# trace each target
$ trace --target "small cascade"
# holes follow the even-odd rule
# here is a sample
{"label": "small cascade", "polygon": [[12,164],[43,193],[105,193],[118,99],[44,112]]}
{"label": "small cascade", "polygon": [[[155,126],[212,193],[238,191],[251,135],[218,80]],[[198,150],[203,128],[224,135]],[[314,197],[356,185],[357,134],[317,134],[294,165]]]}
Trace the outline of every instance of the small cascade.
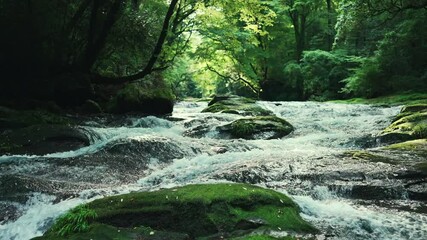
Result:
{"label": "small cascade", "polygon": [[[375,137],[399,111],[400,107],[379,107],[355,104],[351,105],[310,102],[267,102],[259,101],[258,105],[285,119],[295,127],[295,131],[282,139],[260,140],[226,139],[219,135],[217,129],[241,117],[234,114],[200,113],[207,106],[207,102],[181,102],[176,104],[173,115],[166,119],[150,116],[146,117],[130,116],[117,119],[91,119],[78,128],[90,138],[90,145],[73,151],[31,156],[22,155],[0,156],[0,181],[19,183],[19,188],[5,188],[0,199],[1,206],[12,206],[17,209],[15,215],[0,221],[0,239],[24,240],[43,234],[54,219],[67,210],[77,205],[100,197],[125,193],[132,191],[148,191],[156,189],[194,183],[223,182],[242,182],[261,185],[288,193],[302,209],[303,217],[322,230],[324,239],[427,239],[427,216],[418,209],[425,209],[426,204],[414,198],[407,186],[418,187],[416,180],[402,166],[381,162],[372,162],[346,156],[347,151],[377,148]],[[400,158],[391,154],[384,157]]]}

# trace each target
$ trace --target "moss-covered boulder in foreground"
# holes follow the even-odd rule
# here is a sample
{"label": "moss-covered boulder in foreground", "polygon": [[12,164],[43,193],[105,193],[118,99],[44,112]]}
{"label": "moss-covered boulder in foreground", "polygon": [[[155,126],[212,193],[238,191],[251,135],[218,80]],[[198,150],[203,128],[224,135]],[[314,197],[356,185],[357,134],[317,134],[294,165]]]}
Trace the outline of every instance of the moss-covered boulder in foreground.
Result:
{"label": "moss-covered boulder in foreground", "polygon": [[261,231],[267,234],[270,230],[279,231],[286,231],[291,234],[310,234],[318,231],[299,216],[299,209],[295,203],[285,195],[271,190],[245,184],[225,184],[193,185],[150,192],[142,192],[103,198],[82,206],[61,217],[45,235],[35,239],[159,239],[217,239],[247,236],[255,231]]}
{"label": "moss-covered boulder in foreground", "polygon": [[215,96],[208,105],[208,107],[201,112],[222,113],[237,114],[245,116],[266,116],[274,114],[272,112],[261,107],[257,105],[255,100],[247,98],[235,96]]}
{"label": "moss-covered boulder in foreground", "polygon": [[140,82],[127,84],[123,89],[118,92],[117,96],[112,99],[107,108],[108,111],[114,113],[122,113],[135,112],[147,114],[153,114],[160,115],[172,113],[175,98],[173,94],[170,86],[168,86],[162,78],[158,76],[153,76],[149,75]]}
{"label": "moss-covered boulder in foreground", "polygon": [[227,134],[234,138],[253,139],[274,139],[283,137],[291,133],[294,129],[292,125],[285,120],[281,118],[274,116],[263,116],[259,117],[243,118],[235,121],[219,128],[220,132]]}
{"label": "moss-covered boulder in foreground", "polygon": [[427,138],[427,105],[423,104],[418,104],[416,105],[410,105],[403,108],[401,112],[387,128],[381,133],[380,138],[383,142],[392,143],[400,142],[405,141],[417,139]]}

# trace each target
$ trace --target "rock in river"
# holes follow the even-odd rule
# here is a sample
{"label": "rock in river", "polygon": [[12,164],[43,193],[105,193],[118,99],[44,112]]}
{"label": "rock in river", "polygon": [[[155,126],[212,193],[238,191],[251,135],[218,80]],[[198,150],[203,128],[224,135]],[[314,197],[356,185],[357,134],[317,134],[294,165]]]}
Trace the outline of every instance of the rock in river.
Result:
{"label": "rock in river", "polygon": [[284,231],[295,234],[310,234],[318,231],[299,216],[299,209],[295,203],[285,195],[271,190],[245,184],[225,184],[195,185],[189,185],[182,187],[161,190],[153,192],[143,192],[133,193],[100,199],[85,205],[81,205],[59,218],[51,228],[43,237],[34,238],[39,240],[48,239],[202,239],[230,239],[234,237],[247,236],[256,230],[273,231]]}

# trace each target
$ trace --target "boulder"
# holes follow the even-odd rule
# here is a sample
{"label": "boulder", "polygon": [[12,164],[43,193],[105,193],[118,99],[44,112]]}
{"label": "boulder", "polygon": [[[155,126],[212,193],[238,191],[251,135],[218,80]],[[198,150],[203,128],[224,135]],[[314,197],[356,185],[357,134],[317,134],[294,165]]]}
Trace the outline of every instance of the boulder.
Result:
{"label": "boulder", "polygon": [[427,105],[421,104],[416,105],[411,105],[403,107],[400,114],[396,117],[390,125],[379,134],[379,140],[383,143],[396,143],[411,140],[427,138]]}
{"label": "boulder", "polygon": [[262,116],[260,117],[243,118],[235,121],[219,128],[219,131],[224,134],[230,135],[232,138],[255,139],[272,139],[281,138],[291,133],[294,129],[292,125],[285,120],[281,118],[274,116]]}
{"label": "boulder", "polygon": [[18,111],[3,107],[0,107],[0,130],[8,129],[12,129],[26,127],[34,125],[47,124],[51,124],[68,125],[73,123],[73,121],[66,117],[46,111],[38,110]]}
{"label": "boulder", "polygon": [[253,232],[259,230],[266,232],[273,230],[285,231],[291,234],[308,234],[318,232],[315,228],[303,220],[299,215],[299,209],[295,203],[285,195],[271,190],[245,184],[210,184],[208,185],[191,185],[152,192],[140,192],[104,198],[92,202],[86,205],[81,205],[60,217],[47,233],[35,239],[162,239],[230,239],[234,237],[248,236]]}
{"label": "boulder", "polygon": [[220,113],[237,114],[245,116],[265,116],[272,115],[272,112],[263,108],[256,104],[256,101],[252,99],[241,97],[231,95],[229,96],[216,96],[209,102],[208,107],[203,110],[202,112]]}
{"label": "boulder", "polygon": [[34,125],[29,127],[18,129],[11,131],[6,131],[0,135],[0,155],[11,154],[43,155],[58,152],[64,152],[78,149],[82,147],[90,145],[90,140],[83,131],[75,127],[63,125]]}
{"label": "boulder", "polygon": [[172,113],[174,102],[174,96],[170,87],[166,84],[162,78],[154,76],[148,76],[142,80],[142,82],[131,83],[127,85],[113,98],[109,104],[108,111],[114,113],[125,113],[134,112],[146,114],[163,115]]}

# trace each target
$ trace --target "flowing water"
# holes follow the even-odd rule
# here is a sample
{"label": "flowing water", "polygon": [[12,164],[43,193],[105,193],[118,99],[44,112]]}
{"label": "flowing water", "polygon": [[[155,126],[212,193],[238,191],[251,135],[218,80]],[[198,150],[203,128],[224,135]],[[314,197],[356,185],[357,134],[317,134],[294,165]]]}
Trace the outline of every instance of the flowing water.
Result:
{"label": "flowing water", "polygon": [[[349,105],[329,103],[301,102],[258,102],[261,106],[288,120],[297,129],[284,139],[263,140],[223,139],[216,128],[237,119],[238,115],[200,113],[207,103],[182,102],[175,105],[173,116],[167,119],[131,116],[114,119],[99,117],[82,122],[81,127],[91,138],[91,145],[75,151],[51,154],[44,156],[0,156],[0,180],[13,185],[6,195],[0,192],[0,239],[23,240],[42,235],[58,216],[74,206],[100,197],[134,191],[146,191],[186,184],[232,181],[256,184],[289,194],[302,209],[302,216],[323,231],[317,239],[427,239],[427,221],[425,195],[426,184],[412,174],[405,162],[421,160],[411,154],[395,156],[391,152],[377,150],[382,154],[389,155],[400,160],[402,164],[392,164],[381,162],[371,162],[349,157],[344,153],[350,150],[369,149],[376,151],[381,144],[375,137],[399,111],[399,107],[376,107],[365,105]],[[20,184],[27,186],[21,190]]]}

